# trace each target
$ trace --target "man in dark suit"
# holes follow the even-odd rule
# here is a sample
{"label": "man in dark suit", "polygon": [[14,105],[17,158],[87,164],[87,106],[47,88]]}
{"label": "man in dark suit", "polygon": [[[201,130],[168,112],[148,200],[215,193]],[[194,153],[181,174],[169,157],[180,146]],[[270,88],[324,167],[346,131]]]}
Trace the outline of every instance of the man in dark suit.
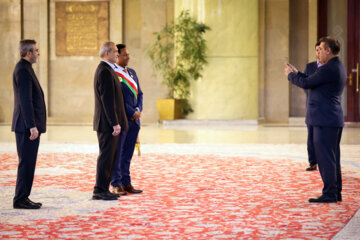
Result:
{"label": "man in dark suit", "polygon": [[111,184],[113,187],[113,193],[123,195],[130,193],[137,194],[142,192],[142,190],[135,189],[131,184],[130,171],[130,165],[139,131],[140,129],[140,119],[142,108],[143,96],[136,73],[133,69],[127,67],[130,58],[128,50],[124,44],[118,44],[117,46],[119,53],[119,57],[117,63],[117,67],[115,71],[119,78],[122,84],[126,109],[126,113],[129,125],[129,130],[121,132],[115,164],[112,176]]}
{"label": "man in dark suit", "polygon": [[40,134],[46,132],[46,109],[43,91],[32,67],[32,64],[37,62],[39,55],[39,50],[35,40],[22,40],[20,43],[20,53],[21,59],[17,64],[14,71],[13,76],[14,102],[14,108],[12,124],[12,131],[14,131],[16,136],[16,142],[19,161],[17,176],[15,195],[13,201],[13,207],[19,209],[39,209],[43,204],[33,202],[28,198],[31,192],[34,176],[37,156],[40,140]]}
{"label": "man in dark suit", "polygon": [[325,64],[318,68],[315,73],[309,76],[297,71],[292,65],[288,64],[285,68],[285,73],[290,81],[294,84],[305,89],[310,89],[308,99],[308,107],[306,115],[306,124],[313,126],[313,135],[315,153],[319,169],[324,185],[321,196],[317,198],[310,198],[308,202],[326,203],[342,201],[341,190],[342,192],[342,182],[340,158],[340,143],[344,121],[343,112],[341,104],[341,97],[346,81],[346,71],[338,56],[340,49],[340,44],[336,39],[329,37],[324,37],[319,40],[320,44],[319,49],[319,61]]}
{"label": "man in dark suit", "polygon": [[121,131],[126,131],[128,127],[121,84],[113,69],[118,57],[118,51],[116,45],[112,42],[104,42],[100,49],[100,56],[102,60],[96,70],[94,80],[95,104],[95,109],[93,127],[97,134],[99,145],[99,155],[97,161],[96,182],[93,193],[93,200],[115,200],[120,197],[118,194],[113,194],[109,191],[109,187],[119,139],[119,135]]}
{"label": "man in dark suit", "polygon": [[[308,133],[307,146],[308,155],[309,167],[306,168],[306,171],[313,171],[317,169],[317,163],[315,154],[314,150],[313,135],[313,126],[307,124]],[[315,51],[317,60],[309,63],[306,66],[304,73],[308,76],[309,76],[315,72],[317,68],[323,65],[323,64],[319,62],[319,48],[320,44],[318,41],[315,45]],[[308,95],[309,89],[304,89],[304,90],[306,94],[306,109],[308,109]]]}

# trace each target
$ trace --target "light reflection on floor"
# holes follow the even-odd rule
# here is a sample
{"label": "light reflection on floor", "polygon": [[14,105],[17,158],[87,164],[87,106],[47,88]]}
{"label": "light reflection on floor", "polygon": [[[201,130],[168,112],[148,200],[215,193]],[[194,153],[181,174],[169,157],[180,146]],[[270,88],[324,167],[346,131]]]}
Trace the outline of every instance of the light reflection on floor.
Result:
{"label": "light reflection on floor", "polygon": [[[169,126],[165,126],[158,124],[143,124],[140,133],[140,137],[141,143],[151,144],[164,143],[178,143],[201,144],[215,144],[219,143],[224,144],[305,144],[307,137],[307,128],[304,126],[293,127],[289,126],[263,125],[224,125],[208,126],[191,125],[183,126],[179,125]],[[92,129],[92,125],[49,125],[47,132],[41,136],[41,142],[80,143],[97,143],[96,133]],[[360,145],[360,128],[356,128],[344,127],[341,144]],[[15,137],[11,130],[10,125],[0,125],[0,142],[15,142]]]}

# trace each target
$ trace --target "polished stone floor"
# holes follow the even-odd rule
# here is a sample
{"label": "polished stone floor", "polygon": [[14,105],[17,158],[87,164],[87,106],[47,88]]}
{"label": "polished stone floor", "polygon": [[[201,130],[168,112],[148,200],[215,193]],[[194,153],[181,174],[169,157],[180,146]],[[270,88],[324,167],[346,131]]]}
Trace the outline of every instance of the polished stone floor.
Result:
{"label": "polished stone floor", "polygon": [[[143,124],[140,133],[141,143],[148,144],[176,143],[201,144],[295,144],[306,144],[307,132],[306,126],[291,126],[271,124],[261,125],[251,124],[247,125],[233,124],[225,122],[212,124],[195,124],[191,125],[175,124],[169,124],[165,125],[159,124]],[[76,143],[97,143],[96,133],[92,129],[92,125],[49,125],[46,133],[41,136],[41,142]],[[360,145],[360,128],[348,127],[344,127],[341,143],[343,145]],[[9,125],[0,125],[0,142],[14,142],[15,138]]]}
{"label": "polished stone floor", "polygon": [[[299,124],[295,126],[271,124],[262,124],[260,125],[251,123],[247,124],[229,121],[170,121],[163,124],[143,124],[140,131],[140,140],[142,148],[148,151],[162,151],[157,146],[168,144],[175,144],[187,145],[189,149],[196,145],[202,145],[206,148],[222,148],[226,154],[258,155],[277,157],[290,157],[306,162],[307,158],[306,148],[307,134],[307,127],[303,124]],[[76,151],[80,149],[86,152],[97,152],[97,137],[90,124],[76,125],[59,125],[49,124],[46,133],[41,135],[41,143],[39,152],[46,151]],[[360,176],[360,127],[347,127],[343,129],[341,144],[341,156],[343,165],[350,165],[356,168]],[[10,125],[0,125],[0,152],[9,151],[16,152],[15,137],[11,130]]]}

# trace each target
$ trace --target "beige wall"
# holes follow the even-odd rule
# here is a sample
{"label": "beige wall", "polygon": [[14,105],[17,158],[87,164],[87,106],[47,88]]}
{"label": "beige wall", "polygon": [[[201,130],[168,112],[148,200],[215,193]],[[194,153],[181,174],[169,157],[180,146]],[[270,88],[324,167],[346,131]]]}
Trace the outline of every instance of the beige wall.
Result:
{"label": "beige wall", "polygon": [[130,53],[130,58],[129,67],[134,68],[138,75],[141,88],[143,92],[143,102],[142,123],[158,121],[158,114],[156,108],[156,98],[165,98],[167,92],[160,79],[154,77],[153,71],[150,60],[146,53],[146,51],[154,39],[153,32],[159,31],[169,22],[173,19],[173,0],[124,0],[124,41]]}
{"label": "beige wall", "polygon": [[[21,37],[21,29],[23,29],[23,37],[36,39],[40,49],[40,57],[39,62],[33,65],[35,71],[43,88],[46,99],[49,118],[48,122],[81,123],[91,123],[93,115],[93,78],[95,70],[100,60],[98,56],[55,56],[55,0],[44,1],[40,0],[24,0],[24,25],[21,27],[21,5],[20,1],[5,0],[0,3],[1,10],[0,23],[2,45],[4,54],[1,58],[5,64],[1,64],[0,111],[0,122],[10,122],[12,118],[13,103],[12,80],[12,71],[18,59],[18,43]],[[145,52],[153,38],[153,32],[158,31],[169,21],[173,19],[174,13],[173,0],[110,0],[110,40],[118,43],[123,42],[127,44],[131,55],[130,67],[132,67],[137,71],[144,94],[144,109],[142,118],[143,122],[155,122],[158,118],[155,103],[156,99],[166,96],[166,90],[160,83],[159,79],[154,78],[150,61]]]}
{"label": "beige wall", "polygon": [[[39,62],[33,65],[33,67],[43,88],[46,100],[49,118],[49,122],[92,122],[94,104],[93,95],[93,76],[98,63],[100,60],[98,56],[84,57],[56,57],[55,52],[55,0],[46,1],[42,0],[25,0],[23,7],[23,27],[21,23],[21,5],[20,1],[1,1],[0,6],[1,15],[0,19],[1,39],[4,44],[2,50],[6,53],[2,62],[7,63],[1,65],[0,112],[0,122],[10,122],[12,117],[13,103],[12,80],[12,72],[15,65],[19,59],[18,52],[18,43],[21,37],[21,31],[23,31],[23,38],[35,39],[38,43],[40,54]],[[110,40],[117,42],[122,41],[122,0],[110,0],[110,19],[111,27]]]}
{"label": "beige wall", "polygon": [[[158,31],[184,9],[188,9],[198,20],[203,21],[213,29],[207,33],[209,63],[205,69],[203,78],[194,84],[191,90],[192,95],[191,99],[195,112],[189,115],[188,119],[264,119],[269,122],[287,122],[293,108],[290,91],[291,87],[283,73],[284,62],[290,60],[298,61],[300,68],[311,59],[310,53],[313,53],[313,43],[316,39],[316,0],[296,1],[302,7],[296,8],[298,12],[308,13],[299,19],[292,18],[299,31],[291,30],[290,17],[290,0],[224,0],[220,1],[210,0],[110,0],[110,40],[127,44],[131,57],[129,66],[137,71],[144,94],[144,109],[142,119],[144,123],[158,121],[155,100],[166,96],[166,89],[161,84],[161,80],[154,77],[150,61],[145,52],[153,40],[153,32]],[[0,122],[11,122],[13,106],[12,71],[18,59],[18,45],[22,30],[24,38],[34,38],[38,41],[40,49],[40,60],[34,67],[45,92],[49,115],[49,122],[72,122],[91,123],[93,114],[93,76],[99,60],[99,56],[85,57],[76,56],[70,57],[59,57],[55,55],[55,0],[44,1],[40,0],[24,0],[24,24],[22,28],[20,12],[20,0],[1,0],[0,5],[0,38],[3,43],[0,70]],[[290,54],[294,34],[305,34],[308,42],[303,47],[304,51],[297,50]],[[299,116],[304,113],[301,108]]]}
{"label": "beige wall", "polygon": [[191,89],[191,103],[195,112],[188,116],[189,119],[250,119],[257,120],[258,116],[258,1],[248,0],[233,0],[223,1],[201,0],[188,1],[186,0],[175,0],[175,16],[179,15],[182,10],[189,9],[192,15],[212,28],[205,36],[208,44],[208,60],[209,64],[205,67],[203,74],[203,78],[194,83]]}
{"label": "beige wall", "polygon": [[0,49],[0,57],[0,122],[11,122],[12,118],[13,106],[14,96],[13,98],[12,79],[12,73],[15,65],[19,59],[18,43],[21,37],[21,9],[20,0],[16,1],[12,0],[2,0],[0,3],[0,38],[1,42]]}
{"label": "beige wall", "polygon": [[[49,78],[48,82],[49,96],[48,110],[49,114],[49,122],[92,122],[94,107],[94,98],[93,81],[96,68],[100,61],[99,56],[56,56],[55,51],[55,6],[56,0],[51,0],[49,8]],[[110,33],[109,40],[115,42],[122,41],[122,0],[111,0],[109,5],[110,19]]]}

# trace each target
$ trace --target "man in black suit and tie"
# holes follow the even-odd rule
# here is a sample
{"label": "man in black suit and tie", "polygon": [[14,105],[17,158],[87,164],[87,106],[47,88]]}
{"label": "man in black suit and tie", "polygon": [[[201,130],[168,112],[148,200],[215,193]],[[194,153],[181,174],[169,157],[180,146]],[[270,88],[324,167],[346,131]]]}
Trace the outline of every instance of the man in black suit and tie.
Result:
{"label": "man in black suit and tie", "polygon": [[35,40],[22,40],[20,43],[20,53],[21,59],[16,65],[13,75],[14,103],[14,108],[12,124],[12,131],[15,132],[18,157],[19,161],[17,176],[15,195],[13,201],[13,207],[17,209],[39,209],[43,204],[33,202],[28,198],[31,192],[34,176],[37,156],[40,140],[40,134],[46,132],[46,109],[43,91],[31,65],[37,62],[39,55],[39,50]]}
{"label": "man in black suit and tie", "polygon": [[289,81],[298,86],[305,89],[309,89],[308,103],[308,107],[306,115],[306,124],[313,126],[313,137],[315,153],[319,169],[324,185],[321,196],[317,198],[310,198],[308,202],[323,203],[328,203],[342,201],[342,182],[340,158],[340,143],[344,121],[343,112],[341,104],[341,98],[346,81],[346,71],[338,56],[340,49],[340,44],[336,39],[329,37],[324,37],[319,40],[320,44],[319,49],[319,61],[325,64],[318,68],[315,73],[309,76],[297,71],[292,65],[287,64],[285,68],[285,73]]}
{"label": "man in black suit and tie", "polygon": [[[306,168],[306,171],[315,171],[317,168],[317,163],[315,154],[314,150],[313,135],[313,126],[307,124],[308,133],[307,146],[308,155],[309,167]],[[320,46],[320,42],[315,43],[315,51],[317,60],[309,63],[306,66],[304,73],[308,76],[309,76],[315,72],[317,68],[323,65],[319,60],[319,55],[320,51],[319,50]],[[306,94],[306,109],[308,109],[308,95],[309,89],[304,89],[304,90]]]}
{"label": "man in black suit and tie", "polygon": [[113,69],[115,68],[115,64],[119,55],[116,45],[112,42],[104,42],[100,49],[100,56],[102,60],[96,70],[94,80],[95,104],[95,109],[93,127],[97,134],[99,145],[99,155],[97,161],[96,182],[93,193],[93,200],[117,200],[121,195],[110,193],[109,188],[118,143],[120,131],[128,129],[128,124],[126,116],[121,84]]}

